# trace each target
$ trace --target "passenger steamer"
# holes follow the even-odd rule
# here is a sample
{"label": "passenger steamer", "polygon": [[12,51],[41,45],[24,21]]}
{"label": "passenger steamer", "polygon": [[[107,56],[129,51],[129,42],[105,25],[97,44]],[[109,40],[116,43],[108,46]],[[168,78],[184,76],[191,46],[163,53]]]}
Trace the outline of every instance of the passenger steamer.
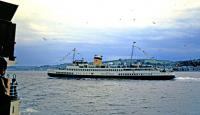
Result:
{"label": "passenger steamer", "polygon": [[127,79],[146,80],[167,80],[174,79],[175,77],[175,75],[170,72],[162,71],[158,69],[148,66],[138,65],[140,64],[129,66],[131,67],[111,67],[108,65],[102,64],[102,56],[95,55],[94,58],[93,64],[88,64],[86,61],[82,60],[75,60],[72,65],[66,67],[66,69],[58,69],[56,70],[52,69],[47,72],[50,77],[58,77],[77,78],[106,78],[123,79]]}

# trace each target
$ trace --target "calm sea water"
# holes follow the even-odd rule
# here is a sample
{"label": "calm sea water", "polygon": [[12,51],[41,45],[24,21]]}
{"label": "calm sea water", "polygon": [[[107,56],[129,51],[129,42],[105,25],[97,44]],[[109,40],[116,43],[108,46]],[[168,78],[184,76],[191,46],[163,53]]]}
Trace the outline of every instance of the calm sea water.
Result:
{"label": "calm sea water", "polygon": [[200,115],[200,72],[185,72],[175,73],[177,78],[175,80],[163,81],[132,80],[119,80],[97,79],[83,79],[79,80],[73,79],[67,79],[51,78],[46,75],[46,72],[40,72],[25,71],[21,72],[7,72],[10,73],[14,73],[17,75],[18,85],[18,92],[21,99],[21,115],[117,115],[175,115]]}

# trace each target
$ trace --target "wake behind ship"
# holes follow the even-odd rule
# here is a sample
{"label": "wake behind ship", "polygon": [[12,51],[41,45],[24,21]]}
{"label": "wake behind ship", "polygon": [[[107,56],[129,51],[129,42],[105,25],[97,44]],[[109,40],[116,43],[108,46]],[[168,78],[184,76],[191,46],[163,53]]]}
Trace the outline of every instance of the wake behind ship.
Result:
{"label": "wake behind ship", "polygon": [[102,56],[96,55],[95,54],[93,64],[88,64],[86,61],[82,60],[77,60],[73,61],[72,65],[67,66],[65,69],[52,69],[48,70],[47,74],[51,77],[58,77],[77,78],[103,78],[122,79],[126,79],[145,80],[170,80],[175,78],[175,75],[170,72],[162,71],[156,68],[154,68],[151,66],[144,66],[139,64],[133,65],[129,67],[121,67],[123,66],[112,67],[108,65],[102,64]]}

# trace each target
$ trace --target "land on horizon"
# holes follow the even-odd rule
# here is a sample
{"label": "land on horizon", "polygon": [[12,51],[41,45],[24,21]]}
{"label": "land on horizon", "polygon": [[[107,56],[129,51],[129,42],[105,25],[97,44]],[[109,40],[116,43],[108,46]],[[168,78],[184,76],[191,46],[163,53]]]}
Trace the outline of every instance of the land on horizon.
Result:
{"label": "land on horizon", "polygon": [[[133,59],[131,62],[131,59],[121,59],[117,60],[113,60],[107,61],[102,62],[105,64],[112,63],[114,65],[119,65],[119,63],[124,63],[128,64],[133,62],[134,63],[139,63],[147,65],[151,65],[155,67],[165,68],[169,68],[174,70],[177,71],[200,71],[200,59],[189,60],[179,61],[162,60],[146,59]],[[51,65],[33,66],[12,66],[8,67],[8,70],[11,71],[25,71],[23,70],[32,71],[30,70],[39,71],[46,71],[48,69],[63,69],[67,67],[65,66],[72,64],[70,63],[62,63],[64,64]],[[92,64],[92,62],[87,62],[90,64]]]}

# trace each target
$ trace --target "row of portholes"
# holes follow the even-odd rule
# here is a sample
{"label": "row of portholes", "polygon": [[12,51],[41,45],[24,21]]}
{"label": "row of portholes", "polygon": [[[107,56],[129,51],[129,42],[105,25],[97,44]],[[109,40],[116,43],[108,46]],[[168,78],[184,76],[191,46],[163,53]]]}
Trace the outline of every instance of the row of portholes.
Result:
{"label": "row of portholes", "polygon": [[56,74],[62,74],[73,75],[73,73],[71,72],[56,72]]}
{"label": "row of portholes", "polygon": [[66,69],[69,71],[125,71],[122,69]]}
{"label": "row of portholes", "polygon": [[133,76],[133,75],[137,76],[148,75],[153,75],[150,73],[119,73],[119,76]]}

